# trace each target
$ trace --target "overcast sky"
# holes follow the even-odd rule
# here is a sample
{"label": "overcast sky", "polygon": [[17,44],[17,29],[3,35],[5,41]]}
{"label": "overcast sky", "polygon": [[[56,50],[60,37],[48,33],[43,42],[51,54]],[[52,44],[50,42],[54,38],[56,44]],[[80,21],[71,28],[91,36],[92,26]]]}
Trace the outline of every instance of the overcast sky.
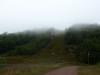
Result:
{"label": "overcast sky", "polygon": [[54,27],[55,28],[64,30],[66,27],[68,27],[73,24],[80,23],[100,23],[100,0],[0,0],[0,33],[5,32],[12,32],[21,31],[29,29],[44,28]]}

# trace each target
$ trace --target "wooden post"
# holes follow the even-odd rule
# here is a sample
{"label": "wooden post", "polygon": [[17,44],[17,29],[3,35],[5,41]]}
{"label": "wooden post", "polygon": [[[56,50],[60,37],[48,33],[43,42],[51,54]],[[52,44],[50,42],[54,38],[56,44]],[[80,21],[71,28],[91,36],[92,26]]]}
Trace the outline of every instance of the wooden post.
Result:
{"label": "wooden post", "polygon": [[90,60],[90,54],[88,50],[88,64],[90,64],[89,58]]}

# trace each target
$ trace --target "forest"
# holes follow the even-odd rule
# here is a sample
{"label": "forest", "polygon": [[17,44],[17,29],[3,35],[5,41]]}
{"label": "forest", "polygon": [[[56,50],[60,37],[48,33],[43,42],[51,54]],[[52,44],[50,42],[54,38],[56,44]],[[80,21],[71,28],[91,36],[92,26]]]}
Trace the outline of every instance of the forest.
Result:
{"label": "forest", "polygon": [[[7,57],[8,56],[31,56],[35,55],[39,53],[43,50],[46,49],[47,51],[51,50],[49,49],[55,50],[55,53],[60,50],[64,50],[66,55],[73,56],[73,59],[81,63],[90,64],[95,64],[99,62],[100,62],[100,25],[98,24],[82,24],[80,25],[74,25],[70,27],[65,29],[65,31],[60,31],[53,29],[49,29],[43,32],[26,31],[22,32],[14,33],[6,33],[0,34],[0,54],[1,58],[3,56]],[[55,41],[57,42],[53,44],[51,43]],[[57,44],[58,41],[61,44]],[[45,55],[47,52],[44,52]],[[61,46],[60,47],[60,48],[57,47]],[[52,54],[53,56],[53,53]]]}

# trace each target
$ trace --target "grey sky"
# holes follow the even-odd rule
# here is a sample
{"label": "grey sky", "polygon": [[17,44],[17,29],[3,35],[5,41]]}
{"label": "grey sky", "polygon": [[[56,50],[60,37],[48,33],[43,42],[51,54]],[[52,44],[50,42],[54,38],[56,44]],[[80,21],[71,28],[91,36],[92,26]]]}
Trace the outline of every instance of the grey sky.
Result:
{"label": "grey sky", "polygon": [[0,33],[5,32],[12,32],[21,31],[29,29],[44,28],[52,27],[60,29],[66,29],[64,28],[68,27],[73,24],[80,23],[100,23],[100,0],[0,0]]}

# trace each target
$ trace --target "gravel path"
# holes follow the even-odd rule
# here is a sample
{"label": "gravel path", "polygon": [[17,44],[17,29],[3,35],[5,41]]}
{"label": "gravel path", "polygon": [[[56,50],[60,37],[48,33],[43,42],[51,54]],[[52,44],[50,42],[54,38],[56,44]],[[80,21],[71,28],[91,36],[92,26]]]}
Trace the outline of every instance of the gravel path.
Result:
{"label": "gravel path", "polygon": [[44,75],[77,75],[77,70],[78,66],[68,66],[70,67],[66,67],[54,70],[50,72],[49,72],[46,74]]}

